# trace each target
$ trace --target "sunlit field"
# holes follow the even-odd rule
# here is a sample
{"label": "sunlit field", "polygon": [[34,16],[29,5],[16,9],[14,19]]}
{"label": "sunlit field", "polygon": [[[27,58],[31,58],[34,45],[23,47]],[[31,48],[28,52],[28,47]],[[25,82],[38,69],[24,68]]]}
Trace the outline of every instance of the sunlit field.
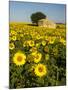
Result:
{"label": "sunlit field", "polygon": [[66,28],[64,24],[57,24],[56,29],[49,29],[44,27],[36,26],[32,26],[31,24],[21,23],[10,23],[9,38],[9,48],[10,56],[9,54],[10,60],[9,58],[10,66],[9,64],[10,70],[10,79],[9,84],[10,82],[10,88],[19,88],[36,87],[40,87],[55,86],[59,86],[66,85],[66,31],[65,27]]}

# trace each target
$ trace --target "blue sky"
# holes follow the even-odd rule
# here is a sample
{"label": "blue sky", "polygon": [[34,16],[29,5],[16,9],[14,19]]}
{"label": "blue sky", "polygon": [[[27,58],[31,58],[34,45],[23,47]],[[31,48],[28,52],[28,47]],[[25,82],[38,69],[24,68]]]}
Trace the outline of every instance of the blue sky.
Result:
{"label": "blue sky", "polygon": [[57,23],[65,23],[66,19],[65,21],[66,14],[65,13],[66,9],[66,5],[62,4],[55,4],[41,3],[26,2],[21,1],[23,2],[15,1],[11,1],[9,2],[10,8],[10,13],[9,11],[10,15],[9,18],[10,16],[10,22],[31,22],[30,15],[31,17],[31,14],[39,11],[45,14],[48,18],[48,19],[52,20]]}

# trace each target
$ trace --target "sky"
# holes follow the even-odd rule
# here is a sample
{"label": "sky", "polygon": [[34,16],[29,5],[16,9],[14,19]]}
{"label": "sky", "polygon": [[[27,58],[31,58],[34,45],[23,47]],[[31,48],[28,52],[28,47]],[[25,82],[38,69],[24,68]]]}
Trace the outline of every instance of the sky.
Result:
{"label": "sky", "polygon": [[45,14],[46,15],[48,19],[54,21],[56,23],[65,23],[66,21],[66,5],[64,4],[57,4],[43,3],[28,2],[25,2],[21,1],[23,2],[19,1],[10,1],[9,4],[9,16],[10,22],[31,22],[31,17],[30,19],[31,14],[37,12],[41,12]]}

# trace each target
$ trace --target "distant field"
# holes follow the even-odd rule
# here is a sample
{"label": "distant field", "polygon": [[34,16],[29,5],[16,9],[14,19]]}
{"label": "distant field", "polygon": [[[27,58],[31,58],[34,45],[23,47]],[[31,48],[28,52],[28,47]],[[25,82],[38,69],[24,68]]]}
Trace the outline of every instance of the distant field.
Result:
{"label": "distant field", "polygon": [[[57,24],[57,25],[56,29],[50,29],[43,27],[33,26],[32,24],[28,23],[19,23],[13,22],[15,23],[10,23],[9,28],[10,26],[9,35],[9,40],[10,58],[10,88],[15,88],[34,87],[55,86],[66,85],[66,25],[64,24]],[[21,57],[17,58],[19,56],[15,57],[17,54],[22,55],[23,60],[21,63]]]}
{"label": "distant field", "polygon": [[[67,37],[65,36],[66,34],[66,25],[64,24],[56,24],[56,29],[50,29],[43,27],[34,26],[30,23],[26,23],[20,22],[22,23],[17,23],[13,22],[15,23],[10,23],[10,31],[12,29],[16,30],[19,29],[23,29],[23,27],[26,31],[28,27],[28,30],[32,29],[30,30],[36,29],[38,32],[40,28],[40,31],[44,30],[46,34],[48,31],[48,35],[51,31],[52,32],[51,34],[52,36],[52,34],[56,36],[55,32],[56,34],[57,32],[57,35],[59,34],[58,33],[62,35],[59,35],[60,36],[62,36]],[[64,32],[64,36],[63,34]],[[44,33],[44,32],[43,31],[43,33]]]}

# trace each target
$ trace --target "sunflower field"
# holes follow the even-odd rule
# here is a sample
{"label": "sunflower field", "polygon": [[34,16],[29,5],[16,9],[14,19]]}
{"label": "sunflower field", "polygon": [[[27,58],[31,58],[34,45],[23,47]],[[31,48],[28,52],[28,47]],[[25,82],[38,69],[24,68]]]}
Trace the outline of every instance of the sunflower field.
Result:
{"label": "sunflower field", "polygon": [[10,27],[9,34],[9,66],[9,86],[12,90],[14,88],[18,88],[39,87],[56,86],[61,86],[66,85],[66,32],[65,25],[58,25],[56,29],[50,29],[42,27],[29,25],[30,24],[16,23],[10,23],[9,29]]}

